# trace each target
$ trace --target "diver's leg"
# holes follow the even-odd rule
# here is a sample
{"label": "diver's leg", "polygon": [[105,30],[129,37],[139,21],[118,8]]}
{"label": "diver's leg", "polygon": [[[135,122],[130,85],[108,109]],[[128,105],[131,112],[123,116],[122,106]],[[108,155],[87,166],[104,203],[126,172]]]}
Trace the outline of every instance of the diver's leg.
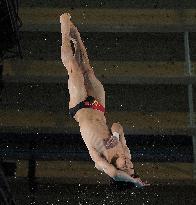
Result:
{"label": "diver's leg", "polygon": [[63,14],[60,19],[61,25],[62,40],[61,53],[61,57],[62,61],[66,68],[68,72],[69,78],[68,83],[68,87],[70,95],[69,109],[70,108],[71,108],[78,104],[80,102],[86,99],[87,95],[87,94],[84,83],[84,77],[74,57],[73,52],[70,41],[71,37],[70,36],[70,16],[67,14]]}
{"label": "diver's leg", "polygon": [[83,74],[88,70],[92,68],[91,67],[89,61],[88,55],[86,49],[82,40],[79,32],[76,26],[71,22],[70,27],[70,33],[71,37],[76,41],[74,41],[75,53],[75,58],[81,69]]}
{"label": "diver's leg", "polygon": [[83,101],[87,98],[87,93],[84,84],[84,78],[81,72],[79,71],[75,71],[69,74],[68,87],[70,96],[69,109],[74,107],[79,103]]}
{"label": "diver's leg", "polygon": [[75,38],[75,58],[84,76],[84,82],[88,96],[92,96],[105,107],[105,91],[103,86],[101,82],[97,79],[93,70],[91,66],[90,65],[88,57],[87,52],[83,43],[81,39],[80,34],[75,26],[71,23],[71,28],[70,30],[71,36],[74,40]]}
{"label": "diver's leg", "polygon": [[105,92],[104,88],[102,84],[96,77],[93,70],[88,70],[84,75],[84,82],[86,90],[88,95],[92,96],[105,107]]}

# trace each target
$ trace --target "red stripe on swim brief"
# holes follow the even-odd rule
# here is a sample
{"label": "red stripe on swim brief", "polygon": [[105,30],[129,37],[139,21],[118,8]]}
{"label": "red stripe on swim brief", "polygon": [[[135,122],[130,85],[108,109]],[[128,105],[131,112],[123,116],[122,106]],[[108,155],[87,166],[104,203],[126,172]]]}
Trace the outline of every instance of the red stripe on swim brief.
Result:
{"label": "red stripe on swim brief", "polygon": [[94,101],[91,105],[92,109],[98,110],[102,112],[105,112],[105,109],[98,101],[94,100]]}

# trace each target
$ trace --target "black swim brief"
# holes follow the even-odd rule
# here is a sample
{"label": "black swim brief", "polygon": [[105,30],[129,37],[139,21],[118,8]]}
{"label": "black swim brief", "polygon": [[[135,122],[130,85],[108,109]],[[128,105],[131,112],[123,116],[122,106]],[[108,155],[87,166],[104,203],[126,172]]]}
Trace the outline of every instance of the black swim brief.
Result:
{"label": "black swim brief", "polygon": [[87,99],[79,103],[74,107],[70,109],[69,110],[69,115],[72,117],[74,117],[78,110],[82,109],[83,108],[90,108],[101,111],[101,112],[105,112],[105,108],[97,101],[96,101],[94,97],[90,96],[89,96],[86,98]]}

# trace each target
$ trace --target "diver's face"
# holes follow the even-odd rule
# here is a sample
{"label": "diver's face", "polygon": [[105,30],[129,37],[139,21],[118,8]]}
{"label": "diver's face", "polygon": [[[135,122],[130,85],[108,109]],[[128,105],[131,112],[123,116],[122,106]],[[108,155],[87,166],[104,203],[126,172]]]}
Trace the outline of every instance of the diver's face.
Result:
{"label": "diver's face", "polygon": [[130,175],[133,174],[133,166],[132,162],[128,159],[127,159],[124,157],[119,157],[116,161],[116,168],[122,171],[124,171]]}
{"label": "diver's face", "polygon": [[123,157],[119,157],[116,161],[116,167],[119,169],[121,169],[125,167],[126,165],[125,158]]}

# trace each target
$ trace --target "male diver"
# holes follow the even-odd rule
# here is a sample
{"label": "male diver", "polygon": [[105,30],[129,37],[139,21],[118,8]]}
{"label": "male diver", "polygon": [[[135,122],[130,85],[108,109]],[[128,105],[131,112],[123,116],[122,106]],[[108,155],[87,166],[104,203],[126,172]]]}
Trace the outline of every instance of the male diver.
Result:
{"label": "male diver", "polygon": [[129,149],[126,144],[123,128],[119,123],[112,123],[111,132],[106,124],[106,119],[104,115],[105,109],[105,93],[104,88],[100,81],[96,77],[92,67],[90,65],[86,49],[80,36],[78,30],[71,21],[71,16],[67,13],[60,15],[61,30],[62,36],[61,57],[62,61],[68,72],[69,77],[68,82],[68,87],[70,96],[69,107],[69,114],[79,123],[81,135],[88,149],[90,156],[95,163],[95,167],[99,170],[104,172],[116,181],[131,182],[137,187],[142,187],[147,185],[135,174],[132,162],[131,161],[131,155]]}

